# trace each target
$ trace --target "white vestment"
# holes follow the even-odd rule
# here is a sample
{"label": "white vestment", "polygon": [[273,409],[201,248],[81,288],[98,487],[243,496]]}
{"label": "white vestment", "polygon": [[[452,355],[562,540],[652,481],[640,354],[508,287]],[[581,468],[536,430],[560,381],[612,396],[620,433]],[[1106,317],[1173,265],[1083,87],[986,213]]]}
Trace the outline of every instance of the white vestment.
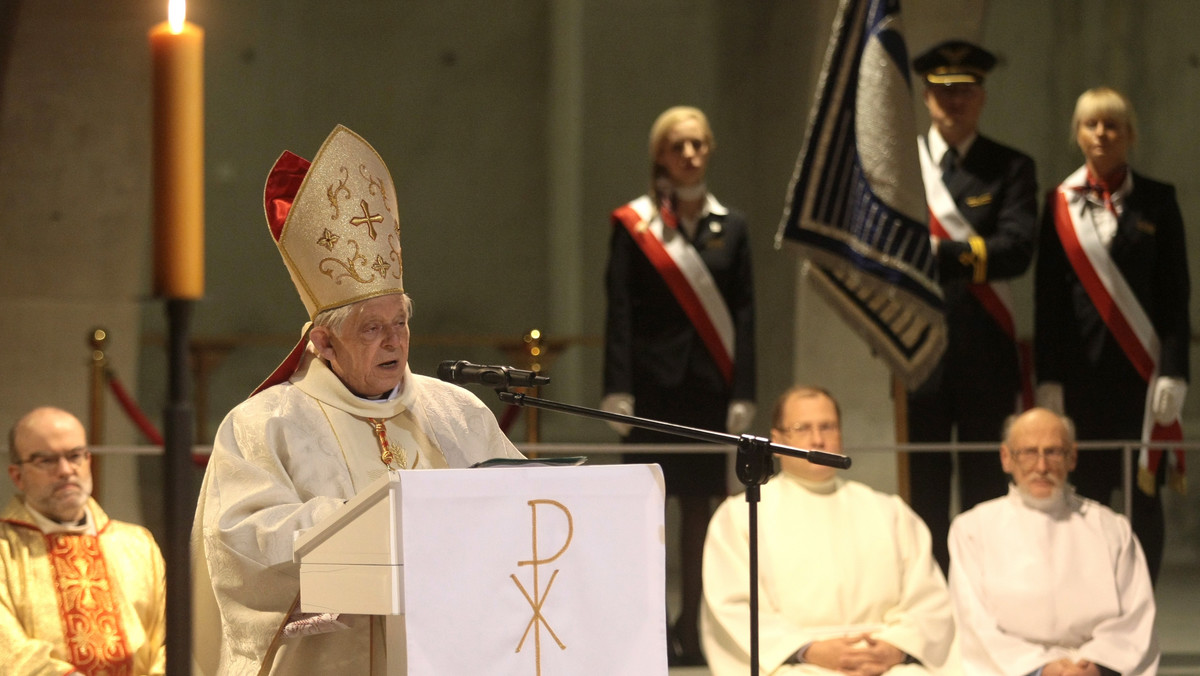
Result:
{"label": "white vestment", "polygon": [[[369,417],[385,422],[387,439],[405,458],[407,468],[466,467],[491,457],[522,457],[500,429],[493,414],[476,396],[458,386],[406,372],[400,394],[387,401],[367,401],[354,396],[311,351],[290,381],[264,390],[233,409],[220,425],[202,487],[192,535],[197,621],[195,658],[202,673],[257,674],[273,645],[277,650],[269,674],[381,674],[386,669],[383,624],[380,618],[342,615],[339,620],[350,628],[321,635],[276,639],[299,596],[299,565],[293,562],[294,534],[322,520],[388,469],[381,460],[381,444]],[[214,638],[217,609],[220,619],[219,650]]]}
{"label": "white vestment", "polygon": [[955,518],[950,529],[950,587],[957,617],[962,658],[968,675],[1024,675],[1060,658],[1086,659],[1128,676],[1155,673],[1160,655],[1154,630],[1155,607],[1149,575],[1142,550],[1125,517],[1068,489],[1062,502],[1045,511],[1027,505],[1015,486],[1006,495],[980,504]]}
{"label": "white vestment", "polygon": [[[837,478],[817,486],[782,472],[762,486],[759,507],[759,626],[760,670],[762,674],[836,674],[813,664],[783,664],[794,652],[811,641],[866,632],[893,645],[921,663],[896,665],[888,675],[940,673],[951,659],[954,631],[951,606],[944,579],[932,557],[928,528],[899,497],[882,494],[862,484]],[[710,523],[704,549],[702,637],[706,658],[714,676],[742,676],[749,670],[749,538],[748,507],[743,494],[725,499]]]}

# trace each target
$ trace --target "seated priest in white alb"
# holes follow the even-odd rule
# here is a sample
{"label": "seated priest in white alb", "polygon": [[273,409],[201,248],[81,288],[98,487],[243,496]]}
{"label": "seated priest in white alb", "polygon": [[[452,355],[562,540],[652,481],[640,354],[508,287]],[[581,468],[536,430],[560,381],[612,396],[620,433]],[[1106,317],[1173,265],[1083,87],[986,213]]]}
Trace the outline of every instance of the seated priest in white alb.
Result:
{"label": "seated priest in white alb", "polygon": [[1003,469],[1013,477],[1008,495],[983,503],[955,518],[950,531],[950,589],[954,603],[965,670],[972,675],[1096,676],[1118,674],[1129,676],[1155,673],[1160,655],[1154,630],[1155,604],[1145,557],[1127,519],[1095,501],[1077,496],[1066,480],[1078,457],[1071,420],[1046,409],[1034,408],[1008,421],[1000,453]]}
{"label": "seated priest in white alb", "polygon": [[324,622],[298,621],[299,565],[293,562],[293,534],[316,524],[389,470],[462,468],[491,457],[521,458],[483,402],[462,388],[412,373],[407,365],[412,304],[403,290],[398,206],[389,172],[370,144],[341,125],[330,134],[311,163],[287,151],[279,158],[267,179],[265,199],[267,223],[311,319],[293,353],[256,393],[231,411],[220,426],[206,472],[193,530],[198,616],[210,611],[214,594],[220,617],[219,651],[211,622],[197,629],[196,655],[202,671],[236,674],[384,674],[386,657],[383,618],[345,615]]}
{"label": "seated priest in white alb", "polygon": [[[929,529],[901,499],[837,476],[835,469],[780,455],[781,472],[762,485],[759,509],[759,636],[761,673],[776,675],[818,674],[864,676],[941,673],[953,663],[954,624],[946,583],[932,555]],[[748,506],[742,494],[723,501],[710,523],[704,550],[702,633],[705,655],[714,676],[744,676],[750,665],[749,552]],[[773,412],[771,442],[793,447],[842,453],[840,412],[837,403],[825,389],[795,386],[780,397]]]}

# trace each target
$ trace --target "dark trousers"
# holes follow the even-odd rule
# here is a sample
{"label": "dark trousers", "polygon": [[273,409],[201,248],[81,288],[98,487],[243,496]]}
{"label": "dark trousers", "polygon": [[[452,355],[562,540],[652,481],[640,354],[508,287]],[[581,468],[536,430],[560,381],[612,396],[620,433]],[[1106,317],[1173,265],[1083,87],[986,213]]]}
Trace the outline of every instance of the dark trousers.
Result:
{"label": "dark trousers", "polygon": [[[970,396],[954,396],[949,387],[935,391],[920,391],[908,397],[909,442],[914,443],[938,443],[952,441],[955,430],[958,442],[995,442],[995,451],[957,452],[959,469],[957,485],[960,497],[960,507],[964,511],[979,503],[1007,494],[1008,479],[1001,466],[999,454],[999,441],[1004,421],[1016,409],[1016,392],[994,390],[974,393]],[[933,554],[944,574],[949,570],[948,534],[951,518],[953,454],[949,452],[913,452],[908,455],[909,467],[910,505],[930,529]]]}
{"label": "dark trousers", "polygon": [[948,537],[950,521],[953,456],[958,455],[960,507],[964,512],[978,503],[1004,495],[1007,491],[1007,479],[1001,468],[998,452],[989,452],[914,452],[909,454],[910,492],[910,506],[925,522],[931,533],[933,554],[944,574],[948,574],[949,566]]}
{"label": "dark trousers", "polygon": [[[1111,358],[1092,369],[1080,369],[1064,389],[1065,409],[1074,420],[1078,440],[1140,440],[1147,385],[1122,356]],[[1165,457],[1160,464],[1156,484],[1158,489],[1153,497],[1143,493],[1136,485],[1137,452],[1135,448],[1133,459],[1133,483],[1131,489],[1131,526],[1145,554],[1152,583],[1156,583],[1163,557],[1164,536],[1164,515],[1161,497],[1167,464]],[[1110,506],[1113,490],[1123,487],[1123,458],[1120,450],[1082,450],[1070,479],[1078,494]]]}

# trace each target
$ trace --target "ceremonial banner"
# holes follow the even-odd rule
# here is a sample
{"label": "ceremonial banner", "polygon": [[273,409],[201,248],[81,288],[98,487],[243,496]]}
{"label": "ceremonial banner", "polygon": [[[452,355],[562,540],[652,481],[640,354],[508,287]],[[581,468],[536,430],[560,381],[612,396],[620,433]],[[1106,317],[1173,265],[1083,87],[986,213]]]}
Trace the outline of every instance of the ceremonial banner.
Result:
{"label": "ceremonial banner", "polygon": [[928,214],[915,140],[917,136],[910,89],[907,52],[901,29],[898,0],[842,0],[833,29],[803,147],[799,156],[776,241],[777,248],[788,242],[806,259],[806,276],[858,334],[885,359],[911,391],[927,379],[944,351],[947,341],[943,302],[926,222]]}

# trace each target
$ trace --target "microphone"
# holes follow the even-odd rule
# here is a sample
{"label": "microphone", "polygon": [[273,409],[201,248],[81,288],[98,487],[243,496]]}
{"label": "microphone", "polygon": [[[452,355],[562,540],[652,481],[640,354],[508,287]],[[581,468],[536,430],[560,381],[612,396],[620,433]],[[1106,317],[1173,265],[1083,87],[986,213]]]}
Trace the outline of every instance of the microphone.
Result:
{"label": "microphone", "polygon": [[438,379],[457,384],[483,384],[499,390],[511,387],[534,387],[549,383],[550,378],[529,370],[516,369],[508,366],[495,366],[477,365],[464,360],[441,362],[437,370]]}

